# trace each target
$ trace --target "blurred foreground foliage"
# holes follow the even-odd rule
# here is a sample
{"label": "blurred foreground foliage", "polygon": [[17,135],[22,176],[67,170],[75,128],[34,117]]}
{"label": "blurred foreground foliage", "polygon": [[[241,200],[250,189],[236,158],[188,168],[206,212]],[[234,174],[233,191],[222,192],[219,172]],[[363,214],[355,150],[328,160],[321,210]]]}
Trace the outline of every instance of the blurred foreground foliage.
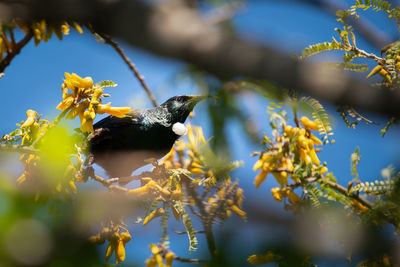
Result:
{"label": "blurred foreground foliage", "polygon": [[[274,263],[279,266],[317,266],[316,262],[326,256],[345,254],[349,265],[368,266],[399,266],[398,253],[399,244],[394,236],[400,231],[400,176],[392,167],[382,170],[382,178],[366,181],[359,176],[357,167],[361,157],[359,148],[350,156],[352,179],[346,186],[339,185],[327,162],[321,162],[318,155],[325,145],[335,143],[330,117],[319,101],[276,86],[269,82],[250,79],[225,80],[191,66],[182,76],[194,82],[201,91],[215,97],[207,103],[213,129],[213,138],[206,138],[201,127],[188,123],[187,137],[176,142],[174,148],[161,160],[149,159],[152,169],[135,176],[105,179],[96,174],[88,159],[87,137],[93,130],[93,121],[97,116],[105,113],[119,117],[129,116],[130,107],[114,107],[102,101],[110,95],[107,90],[118,85],[108,80],[94,83],[91,77],[83,78],[76,74],[65,73],[65,79],[61,86],[62,98],[57,107],[61,112],[54,121],[49,121],[33,110],[28,110],[26,119],[17,125],[17,129],[1,137],[0,146],[1,151],[17,152],[24,169],[18,178],[0,174],[0,257],[1,265],[90,266],[104,265],[107,261],[121,263],[130,257],[125,248],[135,242],[136,225],[146,226],[159,217],[161,235],[158,243],[149,244],[147,266],[172,266],[175,262],[219,266],[235,266],[235,262],[240,256],[217,244],[230,241],[229,236],[217,241],[214,228],[234,216],[253,223],[243,203],[246,194],[230,173],[242,164],[229,160],[230,149],[225,129],[229,120],[237,120],[247,137],[260,147],[253,155],[256,159],[251,176],[257,189],[270,176],[277,182],[270,190],[273,199],[294,214],[286,223],[287,231],[295,237],[293,242],[278,242],[261,247],[247,258],[248,263],[256,265]],[[397,42],[382,49],[381,57],[357,48],[354,31],[347,20],[359,18],[358,11],[372,9],[383,12],[400,22],[399,9],[384,1],[357,1],[350,9],[337,11],[338,21],[343,24],[343,29],[336,29],[341,39],[310,46],[303,51],[301,59],[305,59],[315,54],[332,50],[344,51],[343,61],[327,64],[342,71],[368,71],[368,65],[352,62],[357,58],[373,59],[377,65],[366,78],[378,75],[383,79],[376,85],[398,90],[400,63],[400,47]],[[60,39],[68,33],[71,26],[81,33],[83,28],[74,22],[50,24],[43,20],[27,24],[17,19],[0,27],[0,70],[4,70],[27,42],[33,38],[36,45],[48,40],[54,34]],[[171,220],[178,221],[187,236],[189,253],[196,250],[199,242],[198,235],[204,235],[209,252],[209,258],[200,259],[178,255],[170,248]],[[258,129],[258,122],[252,120],[243,107],[241,98],[244,94],[261,96],[275,100],[266,108],[269,120],[270,132],[262,135]],[[360,121],[374,123],[350,107],[339,107],[338,111],[348,127],[355,127]],[[64,123],[64,119],[80,119],[80,128],[72,130]],[[20,41],[16,41],[14,35],[17,27],[26,34]],[[385,134],[391,125],[397,123],[397,118],[392,118],[380,133]],[[105,244],[105,250],[100,254],[96,245]],[[248,205],[250,214],[252,205],[264,206],[262,202]],[[195,221],[200,222],[201,229],[194,229]],[[136,181],[136,186],[123,186],[132,181]],[[100,184],[100,190],[95,189],[94,183]],[[213,5],[219,5],[226,1],[216,1]],[[95,30],[88,26],[95,35]]]}

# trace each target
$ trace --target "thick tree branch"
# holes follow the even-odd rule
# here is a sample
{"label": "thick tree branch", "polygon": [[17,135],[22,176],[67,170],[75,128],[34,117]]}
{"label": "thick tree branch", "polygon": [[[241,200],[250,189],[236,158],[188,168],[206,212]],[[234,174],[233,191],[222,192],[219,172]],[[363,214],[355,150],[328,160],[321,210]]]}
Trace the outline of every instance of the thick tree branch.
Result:
{"label": "thick tree branch", "polygon": [[138,46],[159,54],[183,60],[196,65],[205,70],[218,76],[230,79],[236,77],[252,77],[258,79],[266,79],[286,88],[293,89],[335,104],[349,105],[357,108],[394,115],[400,115],[400,90],[378,89],[350,76],[311,63],[298,61],[270,47],[227,34],[217,27],[208,23],[200,16],[196,10],[189,8],[180,1],[164,1],[157,5],[151,5],[143,1],[127,0],[103,1],[99,0],[73,1],[62,0],[32,1],[24,0],[24,10],[8,1],[4,1],[6,8],[2,20],[14,17],[22,17],[26,19],[33,19],[44,18],[49,21],[60,20],[73,20],[83,23],[90,22],[97,31],[103,32],[122,39],[133,45]]}

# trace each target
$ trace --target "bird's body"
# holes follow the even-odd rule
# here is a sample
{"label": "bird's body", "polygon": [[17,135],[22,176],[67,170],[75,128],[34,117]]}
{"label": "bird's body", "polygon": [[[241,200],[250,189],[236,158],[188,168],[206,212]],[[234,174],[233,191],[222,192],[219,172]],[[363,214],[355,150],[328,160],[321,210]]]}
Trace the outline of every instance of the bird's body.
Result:
{"label": "bird's body", "polygon": [[173,131],[173,125],[177,123],[184,123],[184,122],[196,103],[204,97],[186,96],[177,96],[171,98],[161,105],[152,109],[136,110],[124,118],[118,118],[113,116],[109,116],[98,122],[94,126],[94,132],[89,137],[90,147],[94,162],[100,165],[107,173],[111,177],[121,177],[130,176],[133,171],[146,164],[145,159],[154,158],[158,159],[164,156],[172,147],[174,143],[180,136]]}

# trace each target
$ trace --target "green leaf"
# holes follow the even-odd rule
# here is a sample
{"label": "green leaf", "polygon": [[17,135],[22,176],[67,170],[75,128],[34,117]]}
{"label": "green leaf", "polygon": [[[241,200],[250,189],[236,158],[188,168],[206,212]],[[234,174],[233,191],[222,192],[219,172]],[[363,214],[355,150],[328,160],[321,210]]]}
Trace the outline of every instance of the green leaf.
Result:
{"label": "green leaf", "polygon": [[324,143],[334,143],[335,141],[329,137],[334,134],[333,133],[331,125],[329,116],[325,109],[323,107],[318,100],[315,99],[310,97],[303,97],[300,99],[300,103],[303,103],[307,105],[311,108],[312,112],[312,118],[317,121],[319,125],[318,128],[320,135],[323,135],[323,139],[322,137]]}
{"label": "green leaf", "polygon": [[176,211],[177,211],[181,218],[187,233],[189,240],[189,252],[197,250],[197,247],[198,241],[196,237],[194,228],[193,227],[191,219],[189,215],[185,210],[181,201],[172,200],[172,204]]}
{"label": "green leaf", "polygon": [[335,41],[330,42],[326,42],[312,45],[306,48],[302,51],[302,54],[301,59],[304,59],[316,54],[327,51],[338,50],[342,50],[346,51],[346,47],[342,44],[334,40]]}
{"label": "green leaf", "polygon": [[109,80],[104,80],[106,81],[102,81],[97,83],[96,84],[95,86],[104,88],[105,87],[116,87],[117,85],[117,84]]}

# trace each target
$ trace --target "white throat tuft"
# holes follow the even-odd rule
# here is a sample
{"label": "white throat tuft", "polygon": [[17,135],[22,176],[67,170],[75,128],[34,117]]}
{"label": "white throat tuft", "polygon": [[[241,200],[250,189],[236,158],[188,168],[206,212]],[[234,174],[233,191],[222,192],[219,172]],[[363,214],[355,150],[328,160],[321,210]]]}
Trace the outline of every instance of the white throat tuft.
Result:
{"label": "white throat tuft", "polygon": [[186,135],[188,131],[187,127],[183,124],[179,122],[178,122],[174,124],[173,123],[172,130],[172,131],[176,134],[180,136],[182,136]]}

